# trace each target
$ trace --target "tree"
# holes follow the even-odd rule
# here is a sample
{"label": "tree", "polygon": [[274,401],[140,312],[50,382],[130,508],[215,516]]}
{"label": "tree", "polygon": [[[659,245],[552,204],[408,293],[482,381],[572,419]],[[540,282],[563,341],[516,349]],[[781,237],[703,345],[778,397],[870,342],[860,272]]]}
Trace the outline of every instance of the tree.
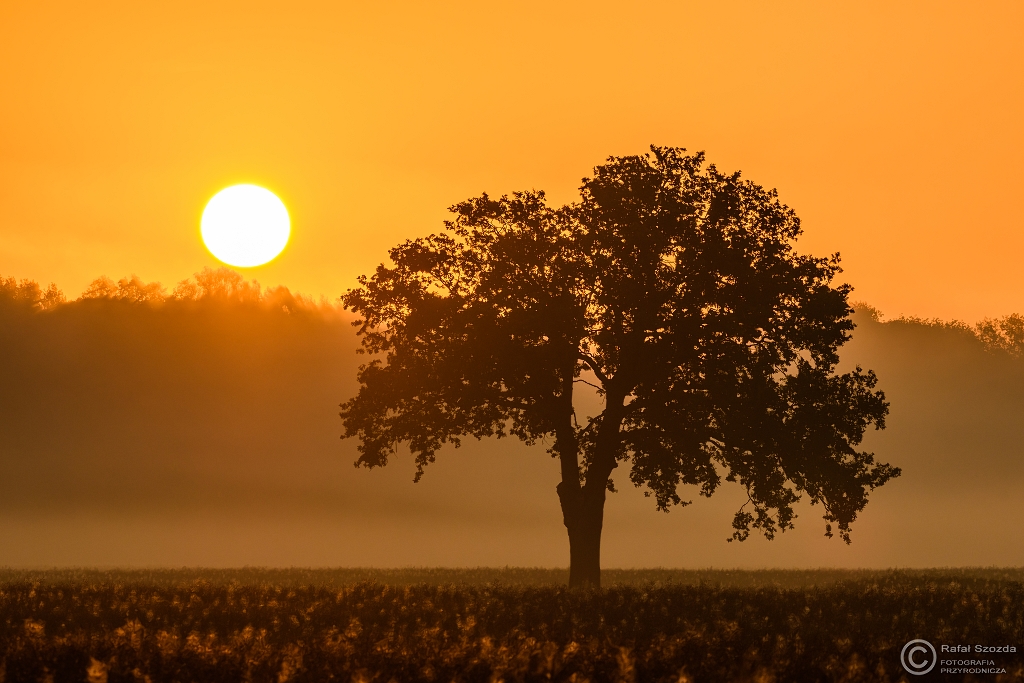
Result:
{"label": "tree", "polygon": [[996,319],[985,319],[978,323],[974,330],[979,339],[990,349],[998,349],[1015,356],[1024,355],[1024,316],[1017,314],[1011,314],[1002,318]]}
{"label": "tree", "polygon": [[[703,496],[713,495],[724,479],[744,486],[748,502],[735,514],[733,539],[745,540],[753,527],[770,537],[793,526],[794,504],[802,494],[823,505],[826,535],[850,541],[850,525],[866,504],[868,492],[900,473],[856,448],[868,426],[883,428],[888,406],[872,372],[835,373],[839,349],[851,332],[849,285],[832,286],[840,259],[801,256],[792,247],[800,231],[798,216],[771,191],[705,164],[704,154],[687,155],[683,149],[651,147],[651,153],[610,159],[582,183],[580,201],[556,210],[547,206],[543,192],[523,192],[493,200],[486,195],[454,205],[444,233],[405,242],[390,251],[391,260],[341,298],[356,314],[363,352],[376,356],[359,368],[359,394],[342,404],[345,437],[360,438],[357,466],[382,467],[404,442],[415,455],[418,480],[443,444],[459,445],[461,437],[515,436],[529,444],[554,437],[549,451],[561,462],[561,479],[556,488],[569,538],[571,586],[600,585],[600,544],[606,492],[613,489],[612,472],[627,462],[631,481],[654,497],[659,510],[682,504],[679,484],[695,485]],[[578,421],[572,403],[579,384],[595,386],[605,406],[599,415]]]}
{"label": "tree", "polygon": [[13,277],[5,278],[0,274],[0,308],[18,310],[25,312],[35,312],[52,310],[67,301],[64,295],[53,282],[44,290],[34,281],[23,279],[19,282]]}

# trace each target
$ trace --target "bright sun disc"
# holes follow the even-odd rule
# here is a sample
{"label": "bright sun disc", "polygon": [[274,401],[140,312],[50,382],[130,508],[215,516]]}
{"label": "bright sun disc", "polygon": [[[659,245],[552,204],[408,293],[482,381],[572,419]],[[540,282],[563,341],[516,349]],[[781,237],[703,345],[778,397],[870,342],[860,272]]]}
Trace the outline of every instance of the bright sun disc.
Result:
{"label": "bright sun disc", "polygon": [[216,194],[205,207],[201,221],[202,239],[209,250],[217,259],[232,266],[249,267],[265,264],[277,256],[287,244],[290,234],[290,220],[288,212],[282,201],[270,191],[254,185],[244,184],[229,187]]}

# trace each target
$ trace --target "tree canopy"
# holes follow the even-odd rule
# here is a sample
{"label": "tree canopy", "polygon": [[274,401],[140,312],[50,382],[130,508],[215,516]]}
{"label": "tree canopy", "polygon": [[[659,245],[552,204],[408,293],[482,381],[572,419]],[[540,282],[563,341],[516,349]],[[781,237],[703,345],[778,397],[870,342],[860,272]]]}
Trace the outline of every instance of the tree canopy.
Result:
{"label": "tree canopy", "polygon": [[[345,434],[360,439],[358,466],[384,466],[402,442],[416,455],[417,480],[444,444],[459,445],[461,437],[515,436],[530,444],[552,436],[551,453],[560,459],[562,476],[557,488],[570,541],[570,584],[599,585],[600,538],[605,498],[614,468],[627,464],[632,483],[645,488],[661,509],[684,504],[678,487],[690,484],[709,497],[727,480],[745,489],[748,502],[735,514],[733,539],[744,540],[754,528],[770,537],[793,526],[794,505],[802,495],[823,506],[827,532],[849,542],[852,522],[867,503],[867,494],[900,472],[857,449],[868,426],[883,428],[888,406],[872,371],[837,374],[838,350],[851,333],[849,285],[832,285],[840,270],[838,255],[820,259],[795,252],[800,221],[776,194],[678,148],[652,147],[649,154],[612,158],[582,182],[580,201],[560,208],[548,207],[543,192],[521,192],[495,199],[485,195],[456,204],[443,233],[408,241],[390,250],[390,259],[341,298],[356,313],[364,350],[373,357],[359,369],[360,391],[342,406]],[[574,391],[581,382],[597,387],[604,410],[588,419],[573,410]]]}

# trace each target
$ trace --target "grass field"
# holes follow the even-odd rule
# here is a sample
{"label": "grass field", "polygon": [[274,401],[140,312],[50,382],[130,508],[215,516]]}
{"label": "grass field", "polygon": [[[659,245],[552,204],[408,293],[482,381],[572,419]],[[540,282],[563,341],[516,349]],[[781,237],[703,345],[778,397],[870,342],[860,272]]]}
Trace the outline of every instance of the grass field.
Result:
{"label": "grass field", "polygon": [[1024,569],[977,569],[906,571],[753,571],[607,570],[602,591],[569,591],[564,570],[506,569],[162,570],[0,570],[0,652],[2,681],[178,682],[229,681],[427,681],[437,683],[456,681],[779,681],[1024,680],[1024,657],[988,654],[1005,673],[907,676],[899,664],[900,648],[914,637],[950,644],[1024,645]]}

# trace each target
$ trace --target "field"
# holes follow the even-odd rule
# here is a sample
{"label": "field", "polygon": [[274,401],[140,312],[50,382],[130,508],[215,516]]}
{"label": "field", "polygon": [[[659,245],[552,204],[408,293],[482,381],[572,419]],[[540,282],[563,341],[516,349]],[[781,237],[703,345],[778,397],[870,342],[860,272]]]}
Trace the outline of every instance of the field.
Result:
{"label": "field", "polygon": [[779,681],[1024,680],[1024,657],[993,654],[1006,673],[907,676],[899,664],[900,648],[914,637],[944,643],[1024,645],[1024,570],[830,571],[606,571],[603,591],[571,591],[564,587],[567,572],[556,570],[276,570],[0,571],[0,681],[178,682],[231,681],[374,681],[387,682],[516,681]]}

